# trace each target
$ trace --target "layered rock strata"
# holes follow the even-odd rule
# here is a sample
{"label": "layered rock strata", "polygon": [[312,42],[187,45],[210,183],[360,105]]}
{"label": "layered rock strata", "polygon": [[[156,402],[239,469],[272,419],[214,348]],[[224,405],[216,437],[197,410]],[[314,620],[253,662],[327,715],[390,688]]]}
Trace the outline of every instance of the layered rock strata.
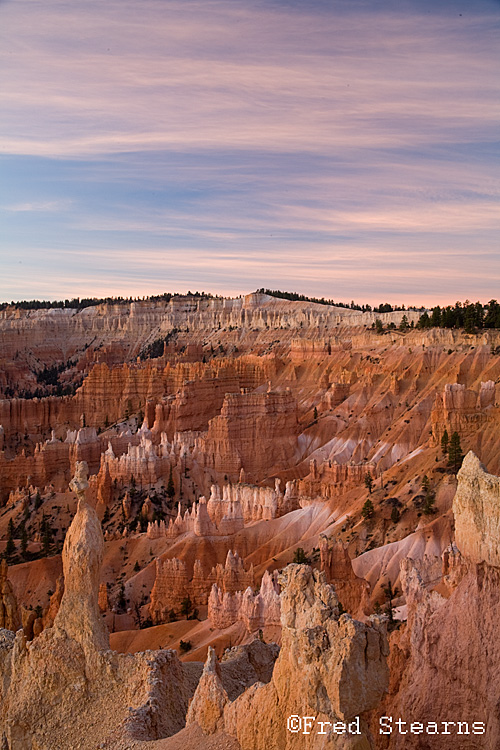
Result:
{"label": "layered rock strata", "polygon": [[493,420],[490,407],[495,407],[496,390],[494,381],[490,380],[480,383],[478,391],[473,390],[460,383],[446,384],[443,393],[436,395],[435,401],[431,417],[433,438],[438,446],[445,429],[450,437],[456,430],[463,438],[472,435],[483,425]]}
{"label": "layered rock strata", "polygon": [[226,474],[232,481],[237,480],[242,468],[249,480],[269,475],[273,471],[286,468],[295,453],[298,433],[297,410],[296,400],[290,391],[282,392],[226,394],[220,415],[210,420],[207,435],[203,442],[203,450],[205,466],[221,474]]}

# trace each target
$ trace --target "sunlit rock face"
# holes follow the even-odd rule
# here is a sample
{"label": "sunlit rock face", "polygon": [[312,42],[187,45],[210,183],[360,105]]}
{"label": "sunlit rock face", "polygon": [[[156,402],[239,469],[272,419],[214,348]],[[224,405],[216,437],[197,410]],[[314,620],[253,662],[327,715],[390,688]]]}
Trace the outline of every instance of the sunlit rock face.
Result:
{"label": "sunlit rock face", "polygon": [[105,649],[109,647],[109,638],[99,610],[98,599],[100,576],[104,547],[104,542],[101,527],[95,511],[86,501],[85,493],[88,488],[86,463],[79,463],[71,487],[78,497],[77,512],[65,538],[63,553],[63,569],[65,586],[59,609],[54,621],[54,629],[57,634],[63,634],[87,647],[98,649]]}
{"label": "sunlit rock face", "polygon": [[[500,743],[500,721],[496,705],[500,684],[497,666],[500,659],[500,649],[496,635],[497,623],[500,616],[500,569],[498,565],[498,516],[500,479],[487,473],[475,455],[471,451],[466,457],[458,475],[458,484],[452,507],[455,518],[456,540],[443,553],[442,578],[429,582],[425,574],[426,560],[404,559],[401,563],[400,579],[408,610],[407,626],[391,636],[391,690],[383,714],[413,717],[431,727],[428,746],[432,750],[494,748]],[[396,750],[421,747],[419,736],[394,734],[381,741],[381,747]],[[442,721],[462,722],[461,726],[455,724],[444,730]]]}
{"label": "sunlit rock face", "polygon": [[11,583],[8,578],[8,567],[5,559],[0,560],[0,628],[12,631],[16,631],[21,624],[19,614],[16,598]]}
{"label": "sunlit rock face", "polygon": [[475,454],[470,452],[465,458],[458,474],[458,486],[453,502],[453,511],[455,519],[455,527],[456,543],[461,553],[470,560],[477,563],[484,562],[499,567],[500,563],[500,478],[487,473]]}
{"label": "sunlit rock face", "polygon": [[[324,738],[313,734],[306,736],[287,732],[287,717],[291,715],[312,715],[323,721],[349,721],[356,716],[376,707],[387,687],[389,673],[387,665],[388,646],[384,626],[376,619],[366,625],[351,619],[347,614],[339,616],[338,604],[333,587],[326,583],[324,573],[314,571],[308,566],[291,564],[285,569],[280,580],[282,588],[281,603],[282,647],[269,684],[251,688],[224,709],[225,731],[237,737],[243,750],[277,747],[288,749],[301,747],[312,748],[324,747]],[[368,746],[362,729],[363,736],[354,738],[359,747]],[[340,747],[331,735],[329,747]]]}

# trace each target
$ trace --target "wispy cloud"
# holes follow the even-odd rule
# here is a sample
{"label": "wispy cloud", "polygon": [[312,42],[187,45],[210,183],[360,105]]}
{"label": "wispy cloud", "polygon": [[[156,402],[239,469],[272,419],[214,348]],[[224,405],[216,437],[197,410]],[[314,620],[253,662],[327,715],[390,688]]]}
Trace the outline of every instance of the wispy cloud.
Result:
{"label": "wispy cloud", "polygon": [[459,139],[476,127],[494,134],[498,121],[498,77],[492,64],[497,38],[490,26],[494,10],[483,16],[481,27],[470,30],[470,20],[455,14],[403,14],[373,12],[367,3],[350,12],[340,3],[340,12],[311,14],[306,7],[300,12],[238,2],[176,4],[144,0],[140,5],[112,0],[105,7],[94,0],[86,3],[20,1],[2,6],[3,109],[5,125],[0,143],[4,152],[39,155],[84,156],[132,150],[227,147],[286,151],[290,149],[317,152],[356,147],[383,147],[432,142],[443,137]]}
{"label": "wispy cloud", "polygon": [[0,205],[0,210],[16,213],[32,212],[39,213],[51,212],[50,213],[63,211],[69,208],[71,204],[71,201],[65,200],[56,200],[54,201],[36,201],[20,203]]}
{"label": "wispy cloud", "polygon": [[499,279],[498,156],[496,149],[499,113],[498,3],[483,0],[470,5],[453,3],[346,2],[301,4],[236,0],[155,0],[72,3],[68,0],[20,0],[0,4],[0,149],[4,162],[0,206],[5,224],[0,297],[61,296],[110,292],[142,294],[173,286],[238,293],[254,286],[292,287],[313,294],[378,301],[381,295],[404,302],[493,296]]}

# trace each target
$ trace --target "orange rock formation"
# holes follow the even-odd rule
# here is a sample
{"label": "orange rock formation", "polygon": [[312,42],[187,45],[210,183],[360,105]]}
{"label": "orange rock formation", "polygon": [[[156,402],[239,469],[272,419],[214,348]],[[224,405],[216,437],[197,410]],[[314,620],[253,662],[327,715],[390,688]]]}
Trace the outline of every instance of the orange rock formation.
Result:
{"label": "orange rock formation", "polygon": [[[384,713],[429,721],[438,714],[486,722],[486,735],[465,740],[463,750],[498,747],[495,623],[498,619],[499,479],[492,473],[500,473],[499,331],[468,334],[457,329],[397,329],[404,313],[370,313],[255,294],[236,299],[187,297],[67,310],[0,310],[0,553],[9,559],[0,569],[0,626],[19,631],[0,630],[0,740],[11,750],[37,746],[41,750],[106,747],[121,750],[157,740],[158,750],[201,745],[204,732],[229,749],[315,747],[318,739],[285,735],[287,712],[347,721],[360,714],[359,748],[379,750],[420,747],[418,737],[379,736],[376,719]],[[443,432],[458,432],[466,458],[457,478],[440,446]],[[55,367],[72,394],[60,397],[38,377],[43,367]],[[116,640],[150,650],[130,655],[110,653],[106,623]],[[385,617],[368,619],[375,605],[390,613],[389,679],[386,663]],[[274,670],[275,648],[251,638],[259,629],[283,642]],[[431,750],[462,749],[442,735],[424,737]],[[210,645],[219,653],[236,643],[219,665],[210,651],[185,725],[184,721]],[[199,618],[187,621],[180,610],[188,596]],[[286,565],[303,554],[313,567]],[[165,644],[176,646],[185,666],[172,651],[150,649]],[[386,327],[382,334],[370,328],[378,316]],[[404,311],[409,322],[417,322],[420,312]],[[78,500],[67,486],[74,474]],[[343,746],[330,736],[327,747]],[[395,597],[387,602],[389,582]]]}

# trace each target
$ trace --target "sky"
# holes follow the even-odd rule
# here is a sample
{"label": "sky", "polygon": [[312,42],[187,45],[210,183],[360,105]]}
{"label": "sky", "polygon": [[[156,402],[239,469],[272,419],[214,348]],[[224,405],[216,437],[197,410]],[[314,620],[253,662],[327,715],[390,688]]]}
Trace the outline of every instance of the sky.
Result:
{"label": "sky", "polygon": [[234,296],[265,287],[360,303],[446,304],[465,299],[486,301],[500,297],[499,135],[500,131],[500,1],[402,0],[199,0],[85,0],[0,0],[0,301],[117,295],[130,296],[201,290]]}

